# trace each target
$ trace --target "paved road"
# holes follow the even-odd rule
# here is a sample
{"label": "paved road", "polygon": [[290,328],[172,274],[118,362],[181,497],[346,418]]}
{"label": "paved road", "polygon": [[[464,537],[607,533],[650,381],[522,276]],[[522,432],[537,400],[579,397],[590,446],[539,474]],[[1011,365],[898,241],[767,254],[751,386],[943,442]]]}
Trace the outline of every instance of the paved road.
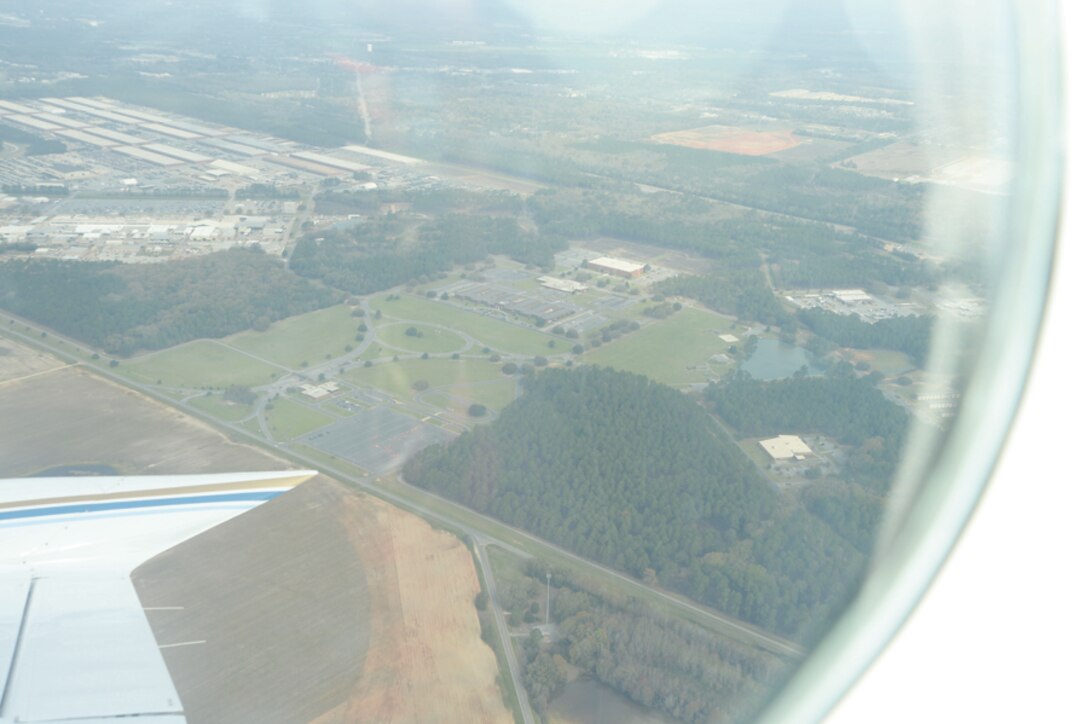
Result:
{"label": "paved road", "polygon": [[[674,594],[647,586],[642,582],[585,558],[521,530],[430,492],[413,488],[416,495],[441,505],[456,508],[470,520],[487,521],[489,526],[502,532],[500,539],[469,524],[443,514],[429,504],[416,502],[388,488],[365,479],[350,478],[346,481],[361,489],[411,512],[436,521],[449,528],[464,531],[484,544],[491,543],[512,551],[523,558],[526,554],[521,545],[527,540],[578,567],[591,569],[605,578],[619,579],[637,588],[643,596],[691,614],[716,629],[742,643],[756,644],[773,653],[791,658],[804,656],[805,650],[793,643],[779,638],[748,624],[726,616]],[[222,421],[187,403],[166,397],[151,386],[135,382],[114,372],[110,368],[89,367],[94,371],[124,386],[135,389],[168,405],[179,407],[191,415],[216,426],[225,426]],[[297,451],[288,451],[243,428],[227,426],[236,434],[340,480],[346,480],[344,474],[329,467],[321,461]],[[44,341],[5,324],[5,333],[21,338],[33,346],[40,346]],[[42,330],[39,326],[8,314],[37,332]],[[60,351],[60,356],[70,359],[71,355]]]}
{"label": "paved road", "polygon": [[[523,541],[531,541],[571,564],[592,570],[603,577],[622,580],[639,589],[644,597],[688,613],[728,635],[726,631],[732,631],[734,640],[759,645],[770,652],[791,657],[804,655],[806,651],[792,642],[770,635],[763,630],[706,608],[674,594],[647,586],[640,581],[559,547],[518,528],[513,527],[436,494],[415,488],[411,489],[422,499],[457,508],[468,519],[486,520],[490,527],[502,531],[504,537],[500,539],[476,527],[438,512],[429,503],[419,503],[367,479],[350,478],[347,482],[411,513],[435,520],[447,527],[466,532],[483,543],[494,543],[521,556],[528,554],[522,548]],[[90,367],[102,376],[139,391],[163,403],[184,409],[187,414],[221,427],[224,423],[193,406],[164,396],[150,385],[139,383],[119,375],[108,368]],[[307,455],[272,444],[246,429],[230,426],[234,433],[291,458],[336,479],[345,480],[344,474]],[[5,331],[35,346],[50,342],[5,326]],[[21,323],[39,332],[37,325],[16,317],[16,323]]]}
{"label": "paved road", "polygon": [[484,579],[483,583],[487,591],[502,647],[513,677],[514,686],[519,707],[525,724],[532,724],[535,720],[527,695],[520,681],[518,662],[513,647],[501,604],[498,597],[490,563],[487,552],[487,546],[480,541],[479,537],[473,536],[474,548],[480,561]]}

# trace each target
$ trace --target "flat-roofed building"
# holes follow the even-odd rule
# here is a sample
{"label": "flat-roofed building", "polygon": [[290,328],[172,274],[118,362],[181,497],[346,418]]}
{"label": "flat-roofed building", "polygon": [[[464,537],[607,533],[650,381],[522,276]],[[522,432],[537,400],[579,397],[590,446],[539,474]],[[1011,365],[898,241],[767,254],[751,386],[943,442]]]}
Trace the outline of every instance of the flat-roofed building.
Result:
{"label": "flat-roofed building", "polygon": [[573,294],[574,293],[585,291],[588,287],[584,284],[572,280],[564,279],[548,276],[543,276],[536,279],[540,284],[546,288]]}
{"label": "flat-roofed building", "polygon": [[832,295],[844,303],[866,303],[872,301],[872,297],[862,289],[843,289],[839,290],[832,290]]}
{"label": "flat-roofed building", "polygon": [[641,263],[624,260],[606,256],[596,258],[588,261],[587,266],[591,269],[627,278],[635,278],[640,276],[643,272],[645,265]]}
{"label": "flat-roofed building", "polygon": [[760,441],[759,445],[776,461],[792,459],[802,460],[812,455],[812,450],[800,437],[793,435],[780,435],[774,438]]}
{"label": "flat-roofed building", "polygon": [[339,385],[333,381],[328,381],[317,385],[311,384],[305,384],[301,385],[301,393],[313,399],[320,399],[339,391]]}

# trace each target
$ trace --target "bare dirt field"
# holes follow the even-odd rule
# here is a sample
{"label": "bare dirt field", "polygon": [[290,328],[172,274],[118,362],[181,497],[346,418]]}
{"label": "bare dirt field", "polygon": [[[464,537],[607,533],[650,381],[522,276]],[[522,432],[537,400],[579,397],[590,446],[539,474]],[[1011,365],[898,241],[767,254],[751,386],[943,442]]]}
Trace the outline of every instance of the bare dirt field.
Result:
{"label": "bare dirt field", "polygon": [[847,160],[856,165],[856,170],[863,174],[889,178],[894,177],[924,176],[930,173],[934,167],[955,157],[933,147],[923,146],[907,141],[902,141],[852,157]]}
{"label": "bare dirt field", "polygon": [[789,130],[773,131],[755,131],[731,126],[711,125],[693,129],[657,134],[650,138],[655,142],[687,147],[720,151],[742,155],[761,156],[782,151],[800,145],[803,141]]}
{"label": "bare dirt field", "polygon": [[215,722],[305,722],[349,698],[367,657],[370,628],[368,575],[335,511],[343,497],[351,494],[332,481],[320,478],[150,560],[134,571],[133,579],[144,606],[153,609],[147,613],[184,706],[188,722],[195,724]]}
{"label": "bare dirt field", "polygon": [[125,474],[195,473],[252,470],[284,469],[290,466],[252,447],[233,443],[212,428],[173,409],[76,367],[66,367],[0,385],[0,477],[21,477],[55,466],[81,464],[106,464]]}
{"label": "bare dirt field", "polygon": [[807,136],[797,136],[798,144],[782,151],[771,154],[774,158],[785,161],[804,163],[814,161],[840,153],[850,147],[851,143]]}
{"label": "bare dirt field", "polygon": [[[133,577],[147,613],[191,722],[410,721],[510,721],[496,683],[497,664],[492,650],[482,642],[473,599],[479,586],[469,551],[454,536],[434,530],[421,519],[322,477],[164,553],[139,567]],[[255,447],[234,443],[210,427],[146,397],[72,366],[0,384],[0,477],[20,476],[54,466],[97,463],[128,473],[186,473],[294,468]]]}
{"label": "bare dirt field", "polygon": [[449,533],[434,530],[422,520],[372,498],[350,497],[343,501],[340,518],[350,536],[367,574],[370,596],[370,646],[362,674],[348,701],[328,711],[318,722],[438,722],[445,721],[512,722],[512,715],[504,706],[497,682],[498,670],[494,652],[481,640],[478,620],[472,601],[479,589],[471,556],[463,544]]}
{"label": "bare dirt field", "polygon": [[950,185],[986,193],[1001,191],[1012,178],[1012,164],[1007,160],[971,150],[932,145],[918,145],[904,141],[847,159],[862,174],[891,179],[903,179],[918,182],[925,181]]}
{"label": "bare dirt field", "polygon": [[64,363],[51,356],[4,338],[0,338],[0,385],[17,381],[31,375],[38,374],[63,367]]}

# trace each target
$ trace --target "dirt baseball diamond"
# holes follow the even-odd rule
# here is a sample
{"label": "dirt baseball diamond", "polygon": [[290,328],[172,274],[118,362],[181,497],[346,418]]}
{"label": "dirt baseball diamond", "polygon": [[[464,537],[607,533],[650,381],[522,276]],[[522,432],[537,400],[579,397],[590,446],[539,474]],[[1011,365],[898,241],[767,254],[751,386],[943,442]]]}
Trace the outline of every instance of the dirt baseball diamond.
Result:
{"label": "dirt baseball diamond", "polygon": [[652,142],[726,152],[741,155],[762,156],[792,148],[801,144],[803,139],[796,136],[789,130],[767,131],[755,131],[731,126],[711,125],[698,128],[657,134],[651,137]]}

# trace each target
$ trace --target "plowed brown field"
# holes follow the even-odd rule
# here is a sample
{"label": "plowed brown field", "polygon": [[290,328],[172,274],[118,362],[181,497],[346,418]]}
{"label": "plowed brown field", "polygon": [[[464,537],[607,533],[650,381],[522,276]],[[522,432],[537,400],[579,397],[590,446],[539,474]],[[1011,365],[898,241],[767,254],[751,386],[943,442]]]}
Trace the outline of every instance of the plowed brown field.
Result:
{"label": "plowed brown field", "polygon": [[693,129],[657,134],[651,137],[654,142],[687,147],[719,151],[742,155],[761,156],[785,150],[799,145],[803,141],[790,131],[755,131],[731,126],[712,125]]}
{"label": "plowed brown field", "polygon": [[[151,624],[191,724],[211,722],[510,721],[496,684],[497,664],[493,652],[482,641],[473,599],[479,586],[470,553],[454,536],[434,529],[417,517],[321,476],[313,481],[150,560],[132,575]],[[208,426],[169,407],[75,367],[61,369],[58,362],[3,338],[7,361],[0,369],[0,452],[0,479],[56,466],[87,463],[109,465],[125,473],[142,474],[282,469],[294,466],[255,447],[234,443]]]}

